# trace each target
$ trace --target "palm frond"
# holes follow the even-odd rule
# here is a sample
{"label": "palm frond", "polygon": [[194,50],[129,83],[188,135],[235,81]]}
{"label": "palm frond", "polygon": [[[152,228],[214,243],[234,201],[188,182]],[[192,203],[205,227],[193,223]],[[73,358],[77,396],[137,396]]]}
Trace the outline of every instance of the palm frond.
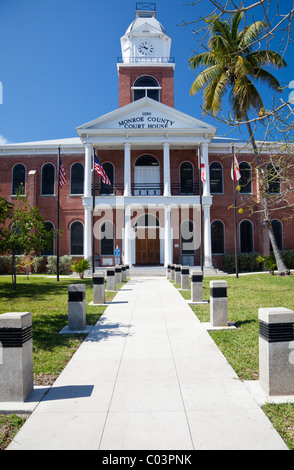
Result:
{"label": "palm frond", "polygon": [[236,80],[234,86],[231,91],[229,99],[231,104],[233,113],[237,120],[241,120],[244,115],[244,111],[247,111],[251,108],[258,112],[263,108],[263,103],[260,95],[257,89],[248,77],[242,76]]}
{"label": "palm frond", "polygon": [[262,81],[264,83],[269,86],[273,90],[278,92],[282,92],[282,88],[279,82],[272,74],[265,70],[261,68],[259,68],[254,70],[253,77],[254,79]]}
{"label": "palm frond", "polygon": [[229,83],[229,77],[225,74],[227,73],[223,73],[218,76],[218,78],[206,86],[204,93],[204,104],[203,108],[205,112],[210,112],[214,115],[218,114],[222,107],[222,99],[224,95],[227,90]]}
{"label": "palm frond", "polygon": [[248,55],[248,58],[253,59],[255,60],[257,65],[261,67],[265,66],[266,65],[272,65],[280,69],[286,66],[287,66],[287,64],[280,54],[274,51],[270,50],[262,50],[258,51],[252,52]]}
{"label": "palm frond", "polygon": [[231,39],[233,40],[237,40],[238,36],[238,31],[239,25],[244,16],[242,11],[239,11],[235,13],[236,14],[232,17],[231,24]]}
{"label": "palm frond", "polygon": [[243,30],[241,30],[238,37],[239,41],[240,44],[242,48],[246,48],[250,46],[259,36],[261,33],[268,25],[266,22],[262,21],[257,21],[252,24],[248,26]]}
{"label": "palm frond", "polygon": [[190,90],[190,94],[193,96],[194,95],[203,88],[210,82],[212,82],[216,79],[220,72],[220,68],[217,66],[213,66],[206,69],[199,74],[193,83]]}
{"label": "palm frond", "polygon": [[236,59],[234,62],[235,67],[234,68],[236,76],[241,77],[239,76],[246,75],[254,70],[254,66],[247,58],[240,55],[238,55],[237,57],[236,55]]}
{"label": "palm frond", "polygon": [[216,64],[216,60],[214,54],[210,52],[203,52],[205,53],[201,53],[194,56],[189,59],[188,63],[191,69],[195,69],[198,66],[211,66]]}
{"label": "palm frond", "polygon": [[225,37],[221,35],[215,35],[210,39],[209,46],[210,50],[213,50],[217,56],[221,57],[222,55],[226,55],[230,54],[231,50],[231,43],[230,38]]}

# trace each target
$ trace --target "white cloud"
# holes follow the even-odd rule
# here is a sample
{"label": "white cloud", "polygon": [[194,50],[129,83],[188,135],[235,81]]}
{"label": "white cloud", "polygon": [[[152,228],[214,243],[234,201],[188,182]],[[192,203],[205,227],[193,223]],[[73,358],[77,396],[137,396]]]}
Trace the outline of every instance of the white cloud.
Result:
{"label": "white cloud", "polygon": [[4,145],[8,143],[8,141],[4,136],[0,135],[0,145]]}

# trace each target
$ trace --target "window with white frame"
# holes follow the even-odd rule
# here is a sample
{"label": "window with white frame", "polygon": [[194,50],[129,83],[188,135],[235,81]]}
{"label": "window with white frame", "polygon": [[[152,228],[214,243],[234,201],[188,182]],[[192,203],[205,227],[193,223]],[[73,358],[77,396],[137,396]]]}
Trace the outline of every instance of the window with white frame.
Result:
{"label": "window with white frame", "polygon": [[142,76],[136,80],[132,89],[133,89],[133,100],[135,101],[140,99],[144,97],[147,97],[157,101],[160,101],[160,91],[161,87],[159,85],[158,81],[154,78],[150,76]]}

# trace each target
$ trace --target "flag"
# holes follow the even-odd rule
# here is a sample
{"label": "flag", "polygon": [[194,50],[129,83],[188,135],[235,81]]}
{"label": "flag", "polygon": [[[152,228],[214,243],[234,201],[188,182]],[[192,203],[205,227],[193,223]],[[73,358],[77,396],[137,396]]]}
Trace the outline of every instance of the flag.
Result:
{"label": "flag", "polygon": [[112,185],[106,173],[96,155],[95,154],[94,163],[94,169],[96,172],[96,173],[100,175],[104,184]]}
{"label": "flag", "polygon": [[60,160],[59,177],[59,186],[62,187],[66,182],[66,180],[65,171],[61,160]]}
{"label": "flag", "polygon": [[[232,180],[237,181],[241,178],[241,175],[237,158],[236,157],[234,153],[233,157],[233,161],[231,171],[231,176]],[[234,169],[233,167],[234,164]]]}
{"label": "flag", "polygon": [[201,179],[204,184],[206,180],[206,170],[205,165],[201,157]]}

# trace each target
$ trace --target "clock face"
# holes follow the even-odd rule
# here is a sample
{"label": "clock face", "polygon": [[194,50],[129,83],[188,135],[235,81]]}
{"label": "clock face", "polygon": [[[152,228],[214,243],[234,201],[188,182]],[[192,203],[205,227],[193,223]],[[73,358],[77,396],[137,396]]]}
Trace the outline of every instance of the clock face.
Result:
{"label": "clock face", "polygon": [[145,56],[150,55],[153,51],[153,46],[150,42],[146,41],[144,41],[139,45],[138,49],[140,54]]}

